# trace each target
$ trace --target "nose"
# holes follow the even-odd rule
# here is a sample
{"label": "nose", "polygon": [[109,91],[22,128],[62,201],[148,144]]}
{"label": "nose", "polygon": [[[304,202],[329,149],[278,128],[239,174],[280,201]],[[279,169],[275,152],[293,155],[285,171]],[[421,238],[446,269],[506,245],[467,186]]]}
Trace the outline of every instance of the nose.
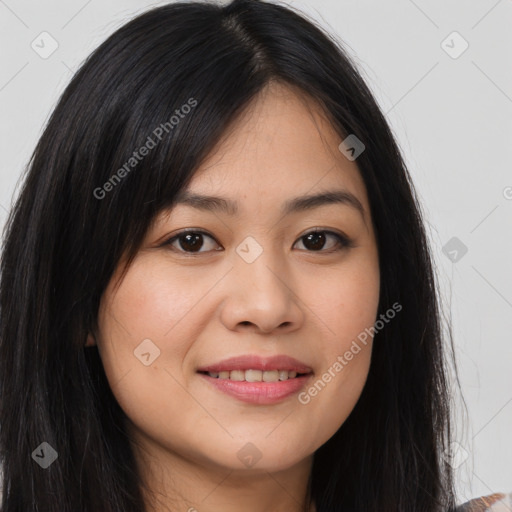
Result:
{"label": "nose", "polygon": [[222,306],[221,320],[227,329],[238,331],[252,331],[267,334],[277,330],[280,335],[297,329],[302,325],[304,317],[304,304],[296,291],[299,285],[285,264],[272,257],[269,251],[264,251],[253,263],[248,263],[239,257],[235,256],[234,267],[227,277],[223,291],[225,295]]}

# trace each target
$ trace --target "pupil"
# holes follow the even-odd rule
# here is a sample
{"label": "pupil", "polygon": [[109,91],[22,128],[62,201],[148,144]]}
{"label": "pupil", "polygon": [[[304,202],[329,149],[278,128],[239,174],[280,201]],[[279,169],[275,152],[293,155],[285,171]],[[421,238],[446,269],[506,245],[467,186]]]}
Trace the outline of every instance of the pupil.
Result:
{"label": "pupil", "polygon": [[318,250],[322,248],[325,242],[325,237],[323,233],[311,233],[306,236],[307,241],[313,241],[313,245],[312,249],[315,250],[319,249]]}
{"label": "pupil", "polygon": [[[198,240],[202,235],[198,233],[194,234],[188,234],[184,235],[183,239],[185,240],[185,243],[180,242],[181,247],[186,250],[190,250],[194,252],[198,250],[200,248],[201,244]],[[187,244],[189,244],[188,248]]]}

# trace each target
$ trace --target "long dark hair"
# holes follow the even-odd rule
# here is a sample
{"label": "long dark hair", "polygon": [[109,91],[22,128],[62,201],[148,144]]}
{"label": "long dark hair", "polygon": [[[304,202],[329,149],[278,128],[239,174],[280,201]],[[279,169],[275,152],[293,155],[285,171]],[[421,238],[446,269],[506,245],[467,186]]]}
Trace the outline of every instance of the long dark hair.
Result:
{"label": "long dark hair", "polygon": [[[319,512],[363,511],[368,512],[442,512],[454,509],[453,473],[442,455],[451,437],[447,372],[437,285],[421,211],[406,167],[386,120],[341,43],[289,7],[254,0],[236,0],[225,6],[186,1],[151,9],[120,28],[87,58],[62,95],[32,155],[22,187],[7,221],[1,266],[0,315],[0,451],[4,483],[2,512],[141,512],[145,510],[138,472],[125,429],[125,416],[111,392],[96,347],[84,348],[88,332],[95,332],[100,298],[123,255],[130,264],[156,214],[170,205],[236,117],[266,85],[275,80],[308,94],[324,111],[342,138],[354,133],[367,147],[356,160],[368,192],[378,244],[381,281],[379,315],[398,302],[404,309],[375,336],[369,375],[357,406],[336,434],[315,453],[309,489]],[[33,452],[46,441],[59,457],[46,471],[33,461]],[[134,150],[145,145],[151,150],[134,162]]]}

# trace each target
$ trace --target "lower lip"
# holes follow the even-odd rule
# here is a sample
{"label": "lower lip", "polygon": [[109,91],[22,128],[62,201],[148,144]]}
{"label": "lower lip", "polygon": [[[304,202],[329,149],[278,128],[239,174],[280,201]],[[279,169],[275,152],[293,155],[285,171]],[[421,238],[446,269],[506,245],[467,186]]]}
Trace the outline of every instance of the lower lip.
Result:
{"label": "lower lip", "polygon": [[258,382],[236,381],[228,379],[213,378],[205,374],[199,374],[205,379],[219,390],[235,398],[244,402],[259,404],[273,404],[299,392],[304,386],[306,382],[313,374],[309,374],[282,381],[272,382]]}

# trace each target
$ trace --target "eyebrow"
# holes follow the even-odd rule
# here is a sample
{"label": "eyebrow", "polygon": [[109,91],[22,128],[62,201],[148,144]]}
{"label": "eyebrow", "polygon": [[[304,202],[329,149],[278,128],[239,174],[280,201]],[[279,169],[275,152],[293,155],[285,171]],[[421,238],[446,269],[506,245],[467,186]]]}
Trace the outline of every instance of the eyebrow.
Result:
{"label": "eyebrow", "polygon": [[[297,212],[308,211],[325,205],[334,204],[339,204],[348,206],[358,211],[365,222],[365,210],[358,198],[350,192],[345,190],[333,190],[318,193],[313,195],[305,195],[296,197],[286,201],[283,205],[281,211],[281,215],[284,216]],[[175,205],[182,204],[204,211],[220,212],[230,216],[237,215],[239,210],[237,202],[227,198],[197,194],[186,191],[178,195],[174,203]]]}

